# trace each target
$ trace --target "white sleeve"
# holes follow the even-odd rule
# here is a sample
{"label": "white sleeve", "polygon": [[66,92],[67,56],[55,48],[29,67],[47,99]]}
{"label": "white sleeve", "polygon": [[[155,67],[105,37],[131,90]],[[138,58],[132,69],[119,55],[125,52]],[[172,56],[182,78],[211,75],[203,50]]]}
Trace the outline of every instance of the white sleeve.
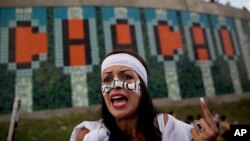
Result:
{"label": "white sleeve", "polygon": [[99,128],[101,129],[96,129],[91,131],[87,134],[85,136],[83,140],[84,141],[107,141],[109,140],[108,131],[104,128]]}
{"label": "white sleeve", "polygon": [[192,126],[181,121],[177,119],[170,115],[167,116],[169,117],[167,123],[164,128],[162,134],[162,141],[191,141],[192,139],[192,135],[190,131],[190,130],[192,127]]}
{"label": "white sleeve", "polygon": [[108,130],[103,124],[101,120],[97,121],[85,121],[76,126],[73,131],[70,138],[70,141],[76,141],[77,137],[77,135],[78,135],[82,128],[87,128],[90,132],[87,134],[85,136],[83,141],[108,141],[109,137],[108,136],[109,132]]}
{"label": "white sleeve", "polygon": [[173,133],[173,139],[170,141],[191,141],[193,137],[192,138],[191,130],[192,126],[188,124],[183,122],[184,121],[176,120],[176,128],[174,132]]}

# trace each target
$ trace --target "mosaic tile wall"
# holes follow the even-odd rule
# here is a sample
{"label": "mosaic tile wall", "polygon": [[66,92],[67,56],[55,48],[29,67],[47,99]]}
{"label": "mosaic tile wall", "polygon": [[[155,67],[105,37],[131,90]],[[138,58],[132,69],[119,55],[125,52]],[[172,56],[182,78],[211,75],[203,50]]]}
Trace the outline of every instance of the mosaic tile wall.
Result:
{"label": "mosaic tile wall", "polygon": [[48,109],[71,107],[88,106],[100,103],[100,69],[99,62],[105,54],[118,47],[131,48],[142,56],[147,62],[149,69],[149,89],[153,98],[167,97],[174,100],[194,97],[230,94],[243,94],[250,91],[250,21],[202,13],[196,13],[163,9],[155,9],[122,7],[40,7],[34,8],[0,8],[0,101],[0,114],[11,113],[14,98],[18,97],[22,101],[21,110],[27,112]]}

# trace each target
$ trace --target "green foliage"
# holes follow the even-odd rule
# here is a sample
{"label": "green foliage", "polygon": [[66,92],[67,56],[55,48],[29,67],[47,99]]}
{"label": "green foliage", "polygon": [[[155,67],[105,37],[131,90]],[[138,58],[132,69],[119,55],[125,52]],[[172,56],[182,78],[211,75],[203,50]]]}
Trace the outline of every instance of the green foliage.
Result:
{"label": "green foliage", "polygon": [[15,71],[10,71],[7,69],[7,65],[4,65],[0,64],[0,98],[1,102],[0,107],[0,114],[10,113],[12,111],[12,107],[15,95]]}
{"label": "green foliage", "polygon": [[57,68],[54,67],[54,64],[50,63],[46,62],[48,63],[42,63],[41,68],[37,70],[34,70],[33,75],[34,73],[33,80],[33,102],[34,100],[33,105],[34,110],[49,109],[60,108],[67,107],[72,107],[71,98],[70,79],[70,75],[63,75],[63,73],[61,69]]}
{"label": "green foliage", "polygon": [[250,92],[250,83],[248,79],[248,75],[246,69],[243,58],[241,57],[243,56],[239,56],[239,60],[237,62],[237,66],[239,74],[241,84],[243,92]]}
{"label": "green foliage", "polygon": [[101,78],[100,73],[100,66],[93,66],[93,72],[89,73],[88,73],[87,77],[88,83],[88,88],[91,88],[89,89],[88,90],[89,104],[91,105],[100,104],[101,102],[101,83],[100,76]]}
{"label": "green foliage", "polygon": [[211,72],[213,77],[213,81],[215,89],[215,92],[217,95],[228,94],[234,93],[234,90],[230,74],[228,63],[224,60],[223,55],[220,55],[218,52],[218,45],[216,44],[216,40],[214,34],[215,34],[212,25],[211,16],[213,15],[209,15],[208,21],[209,21],[211,31],[211,35],[213,43],[215,50],[215,54],[217,57],[215,61],[213,61],[213,64],[211,68]]}
{"label": "green foliage", "polygon": [[167,88],[167,83],[166,85],[164,74],[165,74],[162,65],[163,67],[163,64],[158,62],[156,58],[157,57],[148,57],[148,66],[149,70],[148,79],[148,86],[150,93],[153,98],[166,97],[167,97],[168,93]]}
{"label": "green foliage", "polygon": [[142,30],[143,42],[145,49],[145,53],[146,57],[145,60],[147,64],[148,70],[148,86],[151,97],[155,98],[166,97],[168,96],[167,86],[166,84],[165,77],[162,77],[163,74],[164,76],[164,72],[163,63],[158,61],[156,57],[157,56],[152,56],[150,52],[149,40],[148,36],[147,25],[143,9],[140,9],[140,13]]}
{"label": "green foliage", "polygon": [[96,7],[96,15],[97,31],[98,38],[99,54],[100,58],[102,59],[106,53],[105,52],[105,42],[104,35],[103,31],[104,33],[102,18],[101,9],[100,7]]}
{"label": "green foliage", "polygon": [[200,66],[195,65],[195,63],[190,61],[189,60],[186,52],[185,54],[180,57],[180,61],[177,64],[177,69],[179,82],[182,99],[183,98],[199,97],[204,96],[204,89],[201,71],[199,67]]}
{"label": "green foliage", "polygon": [[68,75],[63,74],[63,69],[61,68],[56,68],[56,65],[54,64],[55,60],[54,37],[54,33],[49,31],[54,31],[53,13],[53,9],[51,8],[47,8],[48,28],[47,27],[48,39],[48,60],[44,62],[42,62],[39,69],[33,71],[33,106],[34,110],[49,109],[68,107],[72,107],[71,99],[70,76]]}
{"label": "green foliage", "polygon": [[217,95],[225,94],[229,94],[234,93],[233,85],[231,79],[229,69],[228,63],[225,61],[224,60],[222,56],[219,56],[215,62],[214,60],[214,64],[211,68],[211,70],[213,77],[214,84],[215,90]]}
{"label": "green foliage", "polygon": [[[96,65],[94,66],[93,67],[93,71],[87,74],[88,87],[88,91],[89,103],[91,105],[100,104],[101,102],[101,82],[100,77],[101,79],[100,72],[100,65]],[[98,41],[98,45],[99,51],[100,61],[102,60],[105,54],[105,49],[104,36],[103,29],[102,18],[101,9],[100,7],[96,7],[96,17],[97,29]]]}

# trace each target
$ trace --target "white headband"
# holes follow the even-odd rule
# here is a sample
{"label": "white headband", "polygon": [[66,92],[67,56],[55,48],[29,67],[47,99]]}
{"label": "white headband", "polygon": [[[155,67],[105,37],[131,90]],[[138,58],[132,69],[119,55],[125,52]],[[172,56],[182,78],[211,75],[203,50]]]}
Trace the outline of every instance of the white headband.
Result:
{"label": "white headband", "polygon": [[145,68],[141,62],[136,58],[128,54],[124,53],[117,53],[119,54],[115,54],[111,55],[104,59],[101,66],[101,72],[103,72],[106,68],[111,67],[115,65],[120,65],[129,67],[136,71],[138,75],[142,78],[146,86],[147,86],[147,72]]}

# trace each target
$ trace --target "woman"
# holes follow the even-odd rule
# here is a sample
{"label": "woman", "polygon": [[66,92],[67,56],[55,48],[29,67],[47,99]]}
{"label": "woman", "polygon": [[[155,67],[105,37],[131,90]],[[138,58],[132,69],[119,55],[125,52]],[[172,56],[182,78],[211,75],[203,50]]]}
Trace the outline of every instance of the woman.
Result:
{"label": "woman", "polygon": [[204,118],[196,122],[196,129],[185,123],[176,119],[170,115],[162,113],[157,113],[153,107],[152,100],[147,90],[148,81],[147,78],[147,68],[145,63],[141,57],[132,51],[128,50],[117,50],[107,54],[102,62],[101,69],[101,78],[102,84],[101,88],[102,92],[102,119],[98,121],[85,121],[75,127],[70,139],[72,141],[140,141],[184,141],[193,140],[197,141],[206,140],[215,140],[217,136],[218,131],[210,113],[206,106],[205,102],[201,100],[201,107],[203,111]]}

